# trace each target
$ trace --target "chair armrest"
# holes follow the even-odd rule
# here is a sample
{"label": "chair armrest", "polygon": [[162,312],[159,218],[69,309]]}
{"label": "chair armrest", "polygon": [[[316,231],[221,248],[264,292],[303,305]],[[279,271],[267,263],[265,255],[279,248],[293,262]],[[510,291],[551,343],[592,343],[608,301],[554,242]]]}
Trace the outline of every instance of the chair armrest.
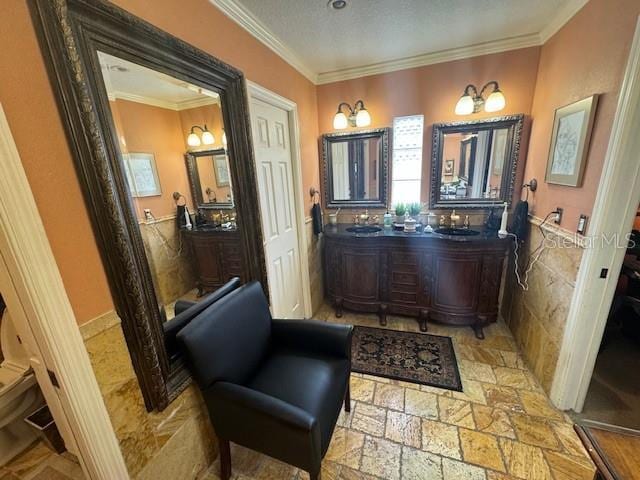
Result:
{"label": "chair armrest", "polygon": [[215,432],[219,437],[261,452],[309,471],[319,471],[321,459],[321,432],[317,419],[307,412],[293,405],[271,396],[244,386],[227,382],[216,382],[213,386],[203,392]]}
{"label": "chair armrest", "polygon": [[290,428],[310,432],[316,427],[317,421],[312,415],[298,407],[284,401],[261,392],[244,386],[227,382],[217,382],[205,392],[205,397],[209,398],[216,403],[220,403],[223,408],[220,412],[224,415],[231,413],[226,409],[232,405],[234,409],[238,409],[243,416],[256,417],[266,417],[274,419]]}
{"label": "chair armrest", "polygon": [[323,354],[350,360],[353,326],[342,324],[333,324],[315,320],[287,320],[273,319],[272,324],[272,339],[279,345],[299,350],[312,351]]}
{"label": "chair armrest", "polygon": [[175,316],[176,316],[180,314],[189,308],[197,304],[198,303],[194,301],[184,300],[179,300],[175,302],[174,308],[174,312]]}

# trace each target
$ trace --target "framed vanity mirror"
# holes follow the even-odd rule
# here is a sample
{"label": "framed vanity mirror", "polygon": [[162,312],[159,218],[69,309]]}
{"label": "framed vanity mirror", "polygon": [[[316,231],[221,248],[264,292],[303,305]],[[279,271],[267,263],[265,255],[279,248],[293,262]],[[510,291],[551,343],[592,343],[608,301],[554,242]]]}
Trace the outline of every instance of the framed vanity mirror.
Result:
{"label": "framed vanity mirror", "polygon": [[233,191],[230,179],[228,157],[224,149],[189,151],[185,156],[192,197],[198,209],[230,209],[234,207],[233,196]]}
{"label": "framed vanity mirror", "polygon": [[[222,241],[232,245],[235,264],[242,265],[243,281],[258,280],[267,285],[257,190],[244,77],[240,71],[141,20],[110,3],[99,0],[32,0],[30,4],[65,124],[78,175],[114,301],[147,408],[162,410],[190,383],[190,376],[181,353],[170,348],[176,342],[167,335],[176,299],[197,299],[195,268],[203,262],[194,261],[186,240],[191,235],[208,235],[202,209],[213,203],[218,208],[234,208],[233,215],[225,214],[231,227]],[[209,151],[189,154],[200,182],[191,184],[184,160],[185,152],[201,142]],[[214,265],[218,256],[205,259]]]}
{"label": "framed vanity mirror", "polygon": [[322,136],[323,177],[325,197],[325,207],[329,208],[344,207],[387,208],[389,152],[389,128],[382,128],[353,132],[326,134]]}
{"label": "framed vanity mirror", "polygon": [[430,202],[431,208],[489,208],[506,202],[510,205],[513,193],[523,125],[524,115],[513,115],[475,121],[433,124],[431,191]]}

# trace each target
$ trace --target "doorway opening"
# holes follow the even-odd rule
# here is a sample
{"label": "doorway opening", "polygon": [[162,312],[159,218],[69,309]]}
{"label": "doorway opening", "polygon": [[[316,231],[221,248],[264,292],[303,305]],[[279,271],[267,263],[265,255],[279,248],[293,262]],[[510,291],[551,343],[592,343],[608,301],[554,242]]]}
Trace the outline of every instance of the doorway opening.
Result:
{"label": "doorway opening", "polygon": [[582,412],[578,414],[580,418],[602,422],[623,427],[640,430],[640,376],[634,373],[640,362],[640,207],[636,215],[622,267],[617,277],[617,284],[594,369]]}

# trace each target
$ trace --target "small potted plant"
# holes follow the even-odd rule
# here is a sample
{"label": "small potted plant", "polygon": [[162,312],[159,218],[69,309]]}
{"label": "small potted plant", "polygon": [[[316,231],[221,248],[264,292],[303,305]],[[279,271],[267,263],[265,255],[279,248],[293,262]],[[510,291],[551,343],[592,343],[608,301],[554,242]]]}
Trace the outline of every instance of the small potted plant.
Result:
{"label": "small potted plant", "polygon": [[396,222],[399,223],[403,223],[405,218],[405,215],[407,211],[406,205],[403,203],[397,203],[394,208],[396,217]]}
{"label": "small potted plant", "polygon": [[421,203],[417,202],[414,202],[407,205],[407,208],[409,215],[417,221],[419,220],[418,217],[421,213],[422,207]]}

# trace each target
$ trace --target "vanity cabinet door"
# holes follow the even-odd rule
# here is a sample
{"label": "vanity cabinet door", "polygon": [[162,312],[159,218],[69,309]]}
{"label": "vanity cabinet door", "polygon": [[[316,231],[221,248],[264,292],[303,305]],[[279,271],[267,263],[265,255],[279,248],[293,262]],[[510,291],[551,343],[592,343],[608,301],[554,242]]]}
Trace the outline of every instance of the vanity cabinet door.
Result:
{"label": "vanity cabinet door", "polygon": [[368,250],[343,249],[341,257],[341,267],[343,276],[342,281],[342,296],[346,299],[350,299],[355,301],[373,302],[379,300],[379,287],[378,283],[379,267],[379,256],[377,251]]}
{"label": "vanity cabinet door", "polygon": [[435,282],[433,294],[433,307],[452,313],[463,314],[467,313],[471,314],[475,312],[479,303],[480,281],[480,276],[482,264],[482,259],[473,257],[455,257],[442,255],[434,260],[434,270]]}
{"label": "vanity cabinet door", "polygon": [[200,283],[204,285],[220,285],[224,284],[224,274],[222,262],[223,252],[221,248],[221,244],[205,236],[192,236],[192,247],[195,260],[195,267],[197,271],[197,275]]}

